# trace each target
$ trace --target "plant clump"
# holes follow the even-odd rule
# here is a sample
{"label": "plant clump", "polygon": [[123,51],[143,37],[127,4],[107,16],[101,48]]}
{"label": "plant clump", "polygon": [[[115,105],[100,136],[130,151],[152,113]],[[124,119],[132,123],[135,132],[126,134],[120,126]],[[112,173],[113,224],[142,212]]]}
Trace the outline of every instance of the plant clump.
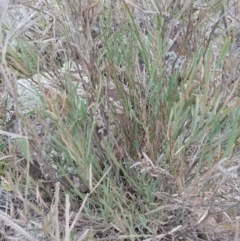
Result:
{"label": "plant clump", "polygon": [[0,104],[1,117],[0,140],[0,197],[0,237],[6,241],[9,237],[24,240],[183,240],[238,240],[239,184],[239,143],[240,129],[238,46],[237,20],[239,16],[239,6],[235,0],[224,3],[217,1],[189,1],[185,3],[178,1],[96,1],[34,1],[24,0],[16,2],[12,1],[0,8],[1,45],[0,86],[1,95]]}

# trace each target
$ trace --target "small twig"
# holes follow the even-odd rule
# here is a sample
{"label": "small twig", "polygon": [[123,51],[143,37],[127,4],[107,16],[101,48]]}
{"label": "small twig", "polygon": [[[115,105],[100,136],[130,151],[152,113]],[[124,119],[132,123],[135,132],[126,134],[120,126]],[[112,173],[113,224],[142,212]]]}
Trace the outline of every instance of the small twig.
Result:
{"label": "small twig", "polygon": [[0,135],[2,135],[10,137],[13,139],[23,138],[30,139],[30,137],[25,136],[13,133],[0,130]]}
{"label": "small twig", "polygon": [[65,202],[65,206],[66,204],[65,209],[65,237],[64,241],[70,241],[70,232],[71,232],[69,227],[70,217],[69,211],[70,209],[69,195],[67,194],[66,193]]}
{"label": "small twig", "polygon": [[55,188],[55,197],[54,210],[54,214],[53,218],[54,216],[55,230],[56,240],[60,240],[60,233],[59,228],[58,215],[59,217],[58,212],[59,196],[60,184],[61,183],[57,182]]}

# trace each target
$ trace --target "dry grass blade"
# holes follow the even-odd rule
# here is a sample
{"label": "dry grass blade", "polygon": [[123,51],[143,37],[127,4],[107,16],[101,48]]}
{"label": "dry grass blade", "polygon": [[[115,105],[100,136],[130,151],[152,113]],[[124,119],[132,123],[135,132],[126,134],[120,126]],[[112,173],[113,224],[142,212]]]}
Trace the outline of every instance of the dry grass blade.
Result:
{"label": "dry grass blade", "polygon": [[17,134],[4,131],[0,130],[0,135],[7,136],[13,139],[17,139],[22,138],[28,139],[29,137]]}
{"label": "dry grass blade", "polygon": [[33,237],[21,227],[12,220],[12,218],[5,213],[0,210],[0,218],[4,223],[14,229],[17,233],[22,235],[24,237],[31,241],[36,241],[38,240]]}
{"label": "dry grass blade", "polygon": [[0,24],[2,21],[3,17],[7,10],[8,6],[9,0],[2,0],[0,3]]}
{"label": "dry grass blade", "polygon": [[161,234],[156,236],[157,237],[145,239],[144,241],[149,241],[160,240],[167,236],[168,235],[174,234],[175,233],[183,228],[183,227],[184,226],[180,225],[176,227],[172,229],[172,230],[165,234]]}
{"label": "dry grass blade", "polygon": [[60,183],[58,183],[60,182],[56,183],[55,190],[55,194],[54,196],[55,200],[53,209],[54,209],[53,214],[54,216],[53,215],[54,227],[55,235],[57,240],[60,240],[60,233],[59,216],[59,209],[58,211],[59,203],[59,197]]}
{"label": "dry grass blade", "polygon": [[86,194],[86,195],[80,207],[78,212],[75,217],[69,229],[70,233],[72,231],[74,227],[77,222],[77,220],[78,220],[81,213],[82,213],[83,209],[84,208],[86,203],[89,196],[89,194]]}
{"label": "dry grass blade", "polygon": [[64,241],[70,241],[70,232],[71,232],[69,227],[70,225],[70,211],[69,213],[70,207],[69,196],[70,195],[66,194],[65,201],[65,237]]}
{"label": "dry grass blade", "polygon": [[89,232],[89,229],[86,229],[81,235],[78,240],[79,241],[81,241],[85,240]]}

